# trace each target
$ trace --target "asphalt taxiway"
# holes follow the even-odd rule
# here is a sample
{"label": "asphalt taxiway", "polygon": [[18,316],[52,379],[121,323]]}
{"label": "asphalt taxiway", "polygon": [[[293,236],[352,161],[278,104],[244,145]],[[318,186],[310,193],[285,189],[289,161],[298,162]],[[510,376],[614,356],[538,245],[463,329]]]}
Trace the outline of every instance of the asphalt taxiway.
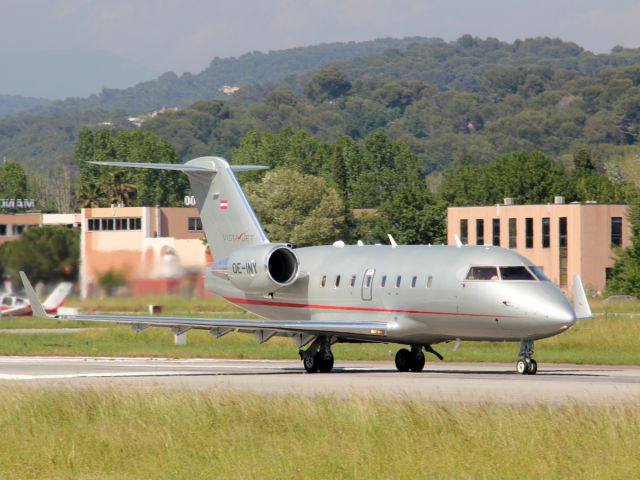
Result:
{"label": "asphalt taxiway", "polygon": [[333,372],[326,374],[307,374],[299,361],[219,359],[178,359],[66,357],[0,357],[0,388],[17,385],[50,388],[123,388],[202,390],[314,395],[347,396],[362,394],[384,397],[420,397],[433,401],[518,403],[523,402],[561,403],[566,402],[607,403],[640,402],[640,366],[608,366],[553,364],[540,364],[537,376],[524,376],[516,373],[513,364],[463,363],[428,363],[422,373],[398,373],[391,362],[336,362]]}

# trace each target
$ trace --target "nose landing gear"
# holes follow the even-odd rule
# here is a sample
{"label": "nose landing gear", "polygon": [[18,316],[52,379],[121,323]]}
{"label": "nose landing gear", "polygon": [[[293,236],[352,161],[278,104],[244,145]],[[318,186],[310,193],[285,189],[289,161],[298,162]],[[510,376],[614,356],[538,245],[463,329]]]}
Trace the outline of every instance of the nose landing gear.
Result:
{"label": "nose landing gear", "polygon": [[534,349],[533,348],[533,341],[529,340],[524,340],[520,342],[520,349],[519,356],[521,357],[516,364],[516,370],[519,374],[526,375],[533,375],[537,373],[537,363],[532,357]]}

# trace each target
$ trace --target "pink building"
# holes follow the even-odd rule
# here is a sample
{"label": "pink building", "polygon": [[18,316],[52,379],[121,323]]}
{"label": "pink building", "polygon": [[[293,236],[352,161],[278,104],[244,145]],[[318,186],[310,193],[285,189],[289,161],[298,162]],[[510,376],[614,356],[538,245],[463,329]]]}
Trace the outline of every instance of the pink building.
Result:
{"label": "pink building", "polygon": [[133,294],[184,293],[203,295],[202,269],[211,261],[207,248],[203,241],[203,230],[196,208],[137,207],[122,207],[116,206],[107,208],[86,208],[81,211],[82,228],[80,262],[80,289],[83,297],[97,291],[100,277],[110,271],[125,275]]}
{"label": "pink building", "polygon": [[614,261],[615,256],[613,248],[630,246],[631,227],[626,218],[627,206],[618,204],[576,203],[565,204],[562,197],[557,197],[555,204],[535,205],[514,205],[510,199],[505,199],[505,204],[471,207],[448,207],[448,244],[455,243],[454,235],[458,235],[464,244],[497,245],[515,250],[543,268],[546,275],[566,293],[572,292],[572,279],[575,274],[580,275],[588,294],[598,294],[602,292]]}

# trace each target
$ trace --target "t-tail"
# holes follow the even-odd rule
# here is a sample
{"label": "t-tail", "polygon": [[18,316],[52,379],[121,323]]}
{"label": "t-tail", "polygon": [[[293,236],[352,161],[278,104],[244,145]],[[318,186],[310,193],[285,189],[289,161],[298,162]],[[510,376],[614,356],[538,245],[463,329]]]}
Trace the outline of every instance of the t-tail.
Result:
{"label": "t-tail", "polygon": [[221,259],[229,256],[238,249],[251,246],[268,244],[269,240],[244,194],[235,176],[233,171],[263,170],[269,167],[248,165],[230,166],[227,161],[219,157],[200,157],[181,164],[117,162],[89,162],[93,164],[121,167],[132,167],[180,171],[185,173],[188,177],[208,242],[214,258]]}

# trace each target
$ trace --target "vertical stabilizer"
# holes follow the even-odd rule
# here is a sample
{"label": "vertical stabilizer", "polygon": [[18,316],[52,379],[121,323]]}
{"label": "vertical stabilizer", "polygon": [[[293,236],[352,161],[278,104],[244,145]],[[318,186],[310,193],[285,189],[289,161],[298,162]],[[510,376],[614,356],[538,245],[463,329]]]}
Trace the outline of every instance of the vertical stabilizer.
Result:
{"label": "vertical stabilizer", "polygon": [[46,311],[57,311],[57,309],[63,305],[72,288],[72,283],[68,282],[60,282],[57,286],[53,291],[47,298],[43,303],[43,307],[44,307]]}
{"label": "vertical stabilizer", "polygon": [[221,157],[200,157],[181,164],[142,163],[124,162],[88,162],[100,165],[182,171],[188,177],[211,252],[216,259],[225,258],[237,249],[249,246],[269,243],[265,233],[234,175],[234,171],[263,170],[269,167],[245,165],[231,166]]}
{"label": "vertical stabilizer", "polygon": [[217,157],[203,157],[189,161],[184,165],[203,166],[209,166],[213,165],[213,169],[208,171],[186,171],[188,176],[211,251],[215,258],[222,258],[226,257],[239,248],[254,245],[269,243],[266,235],[238,182],[232,169],[243,170],[248,170],[252,167],[231,167],[224,159]]}

